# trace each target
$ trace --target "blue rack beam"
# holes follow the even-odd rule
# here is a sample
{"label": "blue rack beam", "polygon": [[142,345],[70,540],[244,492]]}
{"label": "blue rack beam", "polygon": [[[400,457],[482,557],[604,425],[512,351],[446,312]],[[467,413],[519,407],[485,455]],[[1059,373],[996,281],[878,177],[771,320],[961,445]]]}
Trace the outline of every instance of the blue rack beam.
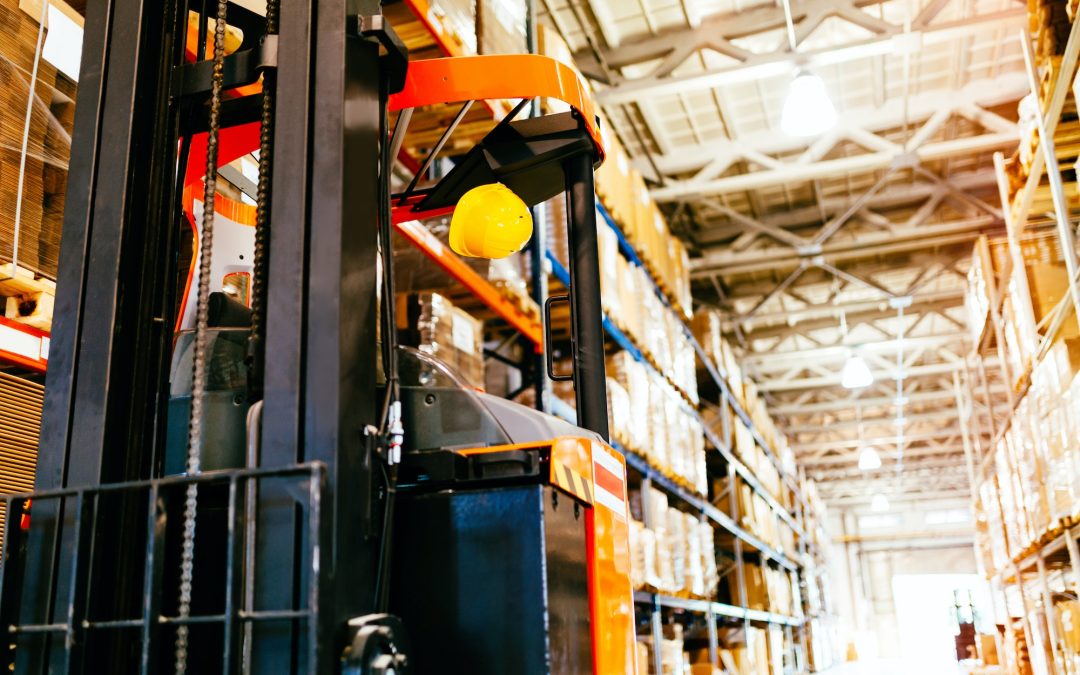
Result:
{"label": "blue rack beam", "polygon": [[[762,447],[784,481],[793,492],[804,507],[810,508],[793,478],[784,471],[780,462],[753,423],[748,413],[732,395],[726,382],[711,362],[687,325],[680,317],[680,323],[686,336],[718,387],[723,391],[738,416],[752,433],[757,444]],[[619,226],[604,207],[598,201],[597,210],[601,217],[614,231],[619,243],[619,249],[629,262],[644,269],[656,295],[669,310],[678,314],[643,263]]]}
{"label": "blue rack beam", "polygon": [[[710,444],[734,467],[737,474],[754,490],[759,493],[769,506],[803,539],[809,541],[804,530],[784,507],[768,492],[749,468],[736,458],[730,448],[720,440],[705,422],[698,411],[688,405],[684,405],[684,409],[694,416],[700,423]],[[631,354],[634,359],[655,371],[655,367],[645,357],[608,318],[603,316],[603,325],[606,332],[617,344]],[[759,540],[744,532],[743,534],[753,539],[741,538],[756,549],[789,569],[794,569],[798,566]],[[569,273],[551,251],[547,251],[547,258],[551,266],[552,272],[564,285],[569,286]],[[727,519],[720,511],[715,512]],[[662,477],[659,472],[653,472]]]}
{"label": "blue rack beam", "polygon": [[704,499],[686,490],[651,465],[646,458],[613,441],[612,446],[626,457],[627,465],[651,480],[658,487],[702,513],[710,520],[760,553],[766,558],[791,571],[797,571],[799,566],[777,550],[741,527],[729,516],[721,511]]}
{"label": "blue rack beam", "polygon": [[784,615],[760,610],[750,609],[723,603],[681,598],[644,591],[634,591],[634,602],[640,604],[724,617],[762,623],[775,624],[796,627],[801,626],[804,622],[803,618]]}
{"label": "blue rack beam", "polygon": [[[721,511],[704,499],[686,490],[657,469],[643,456],[613,441],[611,445],[625,457],[627,466],[649,479],[660,489],[705,515],[708,519],[758,552],[764,557],[791,571],[798,571],[799,565],[780,552],[740,526],[729,516]],[[553,399],[551,409],[553,414],[571,423],[576,425],[576,414],[572,407],[558,399]]]}

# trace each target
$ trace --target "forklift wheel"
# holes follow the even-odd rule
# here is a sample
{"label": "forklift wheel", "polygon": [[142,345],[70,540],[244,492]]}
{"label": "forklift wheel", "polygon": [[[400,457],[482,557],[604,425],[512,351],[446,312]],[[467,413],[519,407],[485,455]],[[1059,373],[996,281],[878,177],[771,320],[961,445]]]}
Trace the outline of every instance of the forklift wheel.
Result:
{"label": "forklift wheel", "polygon": [[351,643],[345,650],[342,657],[342,675],[408,675],[408,659],[405,649],[404,630],[399,618],[386,614],[372,614],[349,621],[349,628],[355,630]]}

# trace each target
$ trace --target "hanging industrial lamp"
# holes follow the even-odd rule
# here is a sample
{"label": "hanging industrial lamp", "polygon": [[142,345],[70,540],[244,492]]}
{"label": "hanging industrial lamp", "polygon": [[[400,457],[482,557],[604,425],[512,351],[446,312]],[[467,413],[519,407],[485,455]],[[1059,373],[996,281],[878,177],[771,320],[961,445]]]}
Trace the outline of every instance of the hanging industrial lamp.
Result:
{"label": "hanging industrial lamp", "polygon": [[873,383],[874,379],[869,367],[864,358],[857,354],[852,353],[848,358],[843,367],[841,374],[841,385],[847,389],[857,389],[866,387]]}
{"label": "hanging industrial lamp", "polygon": [[781,118],[781,129],[788,135],[801,137],[818,135],[827,131],[836,125],[838,118],[836,109],[828,94],[823,81],[820,77],[804,70],[799,72],[791,84],[783,108]]}
{"label": "hanging industrial lamp", "polygon": [[[792,136],[813,136],[821,134],[835,126],[838,118],[836,110],[820,77],[800,67],[789,88],[782,111],[780,125],[783,132]],[[782,0],[790,52],[795,56],[796,66],[801,62],[797,54],[797,39],[789,0]]]}
{"label": "hanging industrial lamp", "polygon": [[881,457],[875,448],[867,446],[860,451],[858,459],[858,469],[865,471],[869,471],[879,469],[882,465]]}

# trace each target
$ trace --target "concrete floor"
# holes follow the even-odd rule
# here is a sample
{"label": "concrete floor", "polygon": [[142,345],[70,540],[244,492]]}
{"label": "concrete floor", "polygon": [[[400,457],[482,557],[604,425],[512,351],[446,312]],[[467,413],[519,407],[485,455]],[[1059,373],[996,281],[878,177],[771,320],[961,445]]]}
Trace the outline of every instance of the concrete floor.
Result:
{"label": "concrete floor", "polygon": [[829,675],[963,675],[968,672],[958,664],[946,664],[940,665],[921,663],[908,663],[897,661],[888,661],[879,660],[840,664],[825,672]]}

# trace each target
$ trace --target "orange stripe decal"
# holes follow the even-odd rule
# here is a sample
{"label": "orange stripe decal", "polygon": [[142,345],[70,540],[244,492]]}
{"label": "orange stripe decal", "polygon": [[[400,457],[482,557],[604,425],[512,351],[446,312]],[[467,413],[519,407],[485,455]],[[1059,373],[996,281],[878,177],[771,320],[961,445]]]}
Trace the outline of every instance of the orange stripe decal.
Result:
{"label": "orange stripe decal", "polygon": [[616,496],[620,497],[623,495],[624,487],[623,480],[601,464],[598,463],[594,465],[594,482],[601,488],[606,490]]}

